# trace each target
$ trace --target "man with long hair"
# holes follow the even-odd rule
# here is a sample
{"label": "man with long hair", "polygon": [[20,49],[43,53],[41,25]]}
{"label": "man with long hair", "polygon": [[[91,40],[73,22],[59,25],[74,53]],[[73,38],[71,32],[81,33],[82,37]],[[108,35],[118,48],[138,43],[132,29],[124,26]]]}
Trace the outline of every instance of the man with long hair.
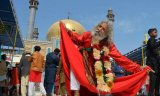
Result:
{"label": "man with long hair", "polygon": [[[114,82],[115,77],[112,71],[111,66],[110,57],[114,59],[118,65],[119,65],[126,70],[130,72],[135,73],[141,71],[142,69],[140,65],[135,63],[124,56],[119,52],[113,42],[111,30],[112,28],[109,22],[105,21],[101,21],[97,26],[95,26],[91,32],[85,32],[81,35],[78,34],[69,30],[68,29],[68,34],[73,43],[77,45],[77,47],[83,56],[81,57],[74,47],[72,43],[66,35],[65,30],[64,26],[63,28],[63,23],[60,23],[61,31],[61,48],[63,65],[65,69],[67,75],[68,68],[66,62],[70,62],[70,67],[73,72],[73,73],[80,84],[81,85],[80,90],[80,96],[97,96],[96,92],[97,93],[103,93],[103,94],[107,93],[111,93],[113,88]],[[137,77],[141,79],[141,83],[139,84],[134,84],[137,86],[130,86],[132,85],[125,87],[122,88],[126,91],[127,90],[123,88],[128,88],[129,90],[133,90],[134,92],[131,91],[125,92],[123,94],[128,94],[123,96],[134,96],[141,86],[143,81],[144,80],[139,77]],[[66,86],[70,87],[67,82],[66,81]],[[81,62],[81,58],[83,58],[83,62]],[[127,81],[127,83],[133,81],[131,80],[132,81]],[[149,66],[148,68],[147,66],[148,70],[150,70]],[[95,90],[95,87],[92,86],[97,86]],[[118,93],[117,89],[116,91],[116,92]],[[137,88],[134,90],[132,89]],[[121,92],[121,96],[122,96],[122,94]],[[85,68],[85,73],[84,71]],[[86,79],[87,76],[87,81]]]}

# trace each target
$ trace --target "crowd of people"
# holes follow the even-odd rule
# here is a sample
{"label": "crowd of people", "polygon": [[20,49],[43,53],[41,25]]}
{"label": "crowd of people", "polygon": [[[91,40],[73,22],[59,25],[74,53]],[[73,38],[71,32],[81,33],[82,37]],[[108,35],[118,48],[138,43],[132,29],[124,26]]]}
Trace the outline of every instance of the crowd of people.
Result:
{"label": "crowd of people", "polygon": [[[97,93],[92,91],[86,87],[88,83],[84,86],[83,83],[87,80],[91,86],[92,85],[96,86],[97,90],[100,91],[111,93],[115,79],[125,76],[125,69],[131,73],[136,73],[142,71],[146,69],[145,73],[149,72],[150,81],[148,91],[149,89],[148,96],[159,96],[159,92],[160,72],[159,68],[160,58],[159,50],[160,42],[156,40],[157,34],[157,29],[153,28],[149,29],[148,33],[150,37],[149,41],[148,39],[146,54],[147,52],[147,65],[150,67],[140,67],[142,66],[131,61],[119,53],[114,44],[111,37],[111,27],[108,22],[104,21],[96,26],[91,32],[86,32],[85,31],[83,35],[79,35],[71,30],[67,29],[67,33],[73,42],[75,47],[78,49],[81,54],[83,59],[85,78],[80,78],[77,74],[81,75],[80,69],[76,69],[76,67],[83,68],[79,65],[74,66],[73,64],[81,64],[77,61],[71,60],[72,58],[67,58],[60,55],[68,54],[69,57],[72,52],[66,54],[62,48],[64,53],[60,54],[60,49],[57,48],[52,52],[48,53],[45,60],[44,56],[40,52],[42,47],[38,46],[34,46],[34,52],[30,53],[29,51],[25,51],[22,55],[20,62],[15,68],[7,68],[8,64],[6,61],[6,56],[4,53],[1,57],[0,68],[0,96],[4,96],[1,94],[5,94],[11,96],[36,96],[38,91],[43,96],[52,96],[55,94],[63,96],[71,95],[68,90],[72,91],[71,96],[97,96]],[[110,61],[110,56],[116,61],[117,65],[112,65]],[[132,96],[136,91],[127,94],[133,94],[131,95],[120,95],[123,96]],[[71,63],[68,65],[62,64],[62,60],[64,60],[63,63]],[[142,84],[138,85],[143,88],[146,85],[141,86]],[[78,58],[78,57],[74,56],[73,59]],[[65,75],[69,74],[69,78]],[[71,84],[69,88],[67,84]],[[142,88],[141,93],[144,92]]]}
{"label": "crowd of people", "polygon": [[[56,73],[58,76],[57,69],[59,70],[60,74],[62,73],[61,69],[58,69],[60,56],[60,54],[59,56],[60,51],[57,47],[54,51],[55,52],[50,52],[46,57],[46,63],[44,57],[40,52],[41,48],[40,46],[36,46],[34,47],[34,51],[32,54],[28,51],[26,51],[23,53],[19,63],[16,67],[8,68],[7,67],[6,56],[4,53],[1,57],[0,70],[0,96],[36,96],[36,92],[40,94],[42,94],[42,96],[53,96],[54,92],[54,87],[55,85]],[[64,94],[66,94],[62,92],[64,92],[64,87],[61,93]],[[62,81],[61,79],[61,82],[64,82],[64,80]]]}

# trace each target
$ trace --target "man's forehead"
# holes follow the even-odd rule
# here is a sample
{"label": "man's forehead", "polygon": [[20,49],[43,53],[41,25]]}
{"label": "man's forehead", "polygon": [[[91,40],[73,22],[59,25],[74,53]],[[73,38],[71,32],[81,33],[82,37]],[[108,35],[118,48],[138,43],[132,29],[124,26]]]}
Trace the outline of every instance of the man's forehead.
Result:
{"label": "man's forehead", "polygon": [[104,22],[102,22],[101,25],[109,26],[108,25],[108,23]]}
{"label": "man's forehead", "polygon": [[107,27],[108,29],[108,23],[103,22],[99,25],[106,29]]}

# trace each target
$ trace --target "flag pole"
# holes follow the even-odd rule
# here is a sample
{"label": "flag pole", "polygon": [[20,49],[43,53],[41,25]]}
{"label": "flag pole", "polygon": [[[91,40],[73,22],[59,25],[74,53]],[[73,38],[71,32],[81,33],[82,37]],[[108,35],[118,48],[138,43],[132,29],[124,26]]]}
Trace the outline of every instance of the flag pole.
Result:
{"label": "flag pole", "polygon": [[144,45],[146,45],[148,40],[148,34],[144,34],[145,38],[142,46],[142,65],[145,66],[146,58],[145,59],[146,55],[145,52]]}
{"label": "flag pole", "polygon": [[11,64],[13,64],[14,51],[16,46],[17,37],[18,29],[16,25],[16,32],[14,38],[13,48],[12,51],[13,49],[12,54]]}
{"label": "flag pole", "polygon": [[[6,27],[5,26],[1,18],[0,19],[0,23],[2,24],[2,28],[5,28],[3,29],[1,30],[5,32]],[[0,60],[1,60],[2,48],[2,42],[0,40]],[[13,43],[10,36],[9,35],[8,31],[7,34],[11,43],[13,44]]]}
{"label": "flag pole", "polygon": [[144,66],[144,46],[143,48],[144,43],[142,46],[142,66]]}

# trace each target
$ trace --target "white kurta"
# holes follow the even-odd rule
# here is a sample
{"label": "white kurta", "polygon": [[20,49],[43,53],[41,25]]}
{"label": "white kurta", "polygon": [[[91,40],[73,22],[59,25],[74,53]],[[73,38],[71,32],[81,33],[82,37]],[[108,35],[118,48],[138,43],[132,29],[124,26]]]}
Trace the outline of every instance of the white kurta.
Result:
{"label": "white kurta", "polygon": [[80,85],[78,81],[75,77],[75,76],[72,70],[70,72],[70,77],[71,83],[70,81],[71,90],[80,90]]}

